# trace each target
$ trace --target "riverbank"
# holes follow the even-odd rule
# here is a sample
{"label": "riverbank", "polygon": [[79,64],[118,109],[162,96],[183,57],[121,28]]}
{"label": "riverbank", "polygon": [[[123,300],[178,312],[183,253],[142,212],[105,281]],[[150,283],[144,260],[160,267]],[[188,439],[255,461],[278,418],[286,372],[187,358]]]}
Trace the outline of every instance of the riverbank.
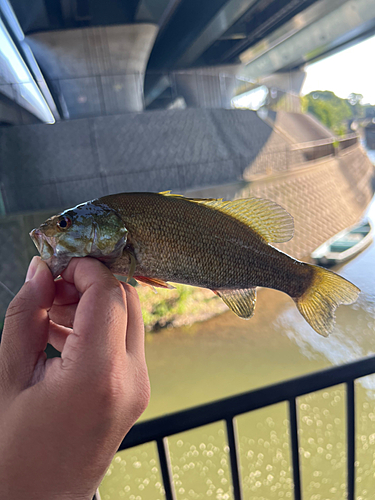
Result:
{"label": "riverbank", "polygon": [[[210,320],[228,311],[230,318],[233,314],[233,319],[239,319],[240,322],[245,321],[238,318],[231,312],[221,299],[214,294],[211,290],[184,285],[174,284],[175,289],[153,289],[139,285],[135,286],[139,296],[146,333],[155,334],[167,330],[171,331],[175,328],[190,327],[195,324]],[[254,326],[278,315],[285,306],[293,306],[289,297],[283,293],[263,288],[257,288],[257,305],[254,316],[250,320]]]}
{"label": "riverbank", "polygon": [[228,310],[227,306],[210,290],[184,285],[174,284],[175,289],[168,289],[145,287],[137,284],[136,288],[140,299],[144,323],[146,332],[156,333],[165,328],[173,328],[185,326],[189,326],[197,322],[205,321]]}

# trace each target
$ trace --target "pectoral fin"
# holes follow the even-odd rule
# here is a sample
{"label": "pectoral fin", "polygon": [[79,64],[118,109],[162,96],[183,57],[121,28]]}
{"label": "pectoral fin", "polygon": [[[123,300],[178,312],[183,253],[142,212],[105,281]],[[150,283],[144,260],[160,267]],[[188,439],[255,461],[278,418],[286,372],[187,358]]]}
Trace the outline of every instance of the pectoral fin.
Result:
{"label": "pectoral fin", "polygon": [[128,255],[128,256],[130,260],[130,265],[129,272],[127,278],[127,279],[128,284],[133,277],[133,276],[136,269],[136,261],[135,257],[132,252],[133,251],[128,250],[124,250],[123,252],[123,256]]}
{"label": "pectoral fin", "polygon": [[139,284],[144,287],[151,289],[156,295],[157,293],[157,291],[154,286],[151,285],[147,283],[140,281],[139,280]]}
{"label": "pectoral fin", "polygon": [[239,289],[235,290],[231,289],[226,289],[214,290],[214,293],[219,296],[228,307],[238,316],[244,319],[248,319],[251,318],[254,312],[256,301],[256,288],[251,288],[247,289]]}

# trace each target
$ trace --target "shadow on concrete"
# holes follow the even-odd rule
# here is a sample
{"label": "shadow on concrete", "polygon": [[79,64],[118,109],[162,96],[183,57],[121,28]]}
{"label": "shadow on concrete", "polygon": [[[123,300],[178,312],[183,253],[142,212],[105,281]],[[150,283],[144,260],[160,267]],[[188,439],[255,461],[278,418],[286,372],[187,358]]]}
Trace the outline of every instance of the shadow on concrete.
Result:
{"label": "shadow on concrete", "polygon": [[189,109],[126,114],[65,121],[52,126],[41,124],[0,128],[0,175],[6,214],[70,206],[111,193],[137,191],[161,191],[170,189],[179,192],[199,186],[223,184],[241,179],[244,171],[255,159],[267,142],[273,129],[252,111],[215,109],[211,110]]}

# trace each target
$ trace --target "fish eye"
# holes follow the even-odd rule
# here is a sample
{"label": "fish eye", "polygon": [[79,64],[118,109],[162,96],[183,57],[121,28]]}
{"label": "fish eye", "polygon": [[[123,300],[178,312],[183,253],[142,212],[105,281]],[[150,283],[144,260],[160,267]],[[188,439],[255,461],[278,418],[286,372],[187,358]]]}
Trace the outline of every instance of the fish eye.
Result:
{"label": "fish eye", "polygon": [[70,218],[66,216],[64,216],[57,224],[59,228],[64,229],[66,229],[72,225],[72,222]]}

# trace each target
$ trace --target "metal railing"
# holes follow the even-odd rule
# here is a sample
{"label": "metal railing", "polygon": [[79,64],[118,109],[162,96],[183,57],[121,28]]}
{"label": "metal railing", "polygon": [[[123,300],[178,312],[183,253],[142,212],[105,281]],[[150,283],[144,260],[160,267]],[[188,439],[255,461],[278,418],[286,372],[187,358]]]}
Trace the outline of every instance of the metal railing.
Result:
{"label": "metal railing", "polygon": [[354,500],[355,475],[354,471],[355,451],[355,380],[362,377],[375,373],[375,356],[348,364],[328,369],[214,402],[136,424],[130,431],[119,447],[119,451],[150,442],[156,441],[166,500],[176,500],[174,489],[167,440],[170,436],[219,421],[225,421],[229,450],[234,500],[243,500],[239,468],[239,457],[235,419],[239,415],[282,402],[287,402],[289,406],[289,418],[294,489],[294,500],[302,500],[298,429],[298,420],[296,398],[317,391],[340,384],[346,384],[347,446],[347,500]]}

